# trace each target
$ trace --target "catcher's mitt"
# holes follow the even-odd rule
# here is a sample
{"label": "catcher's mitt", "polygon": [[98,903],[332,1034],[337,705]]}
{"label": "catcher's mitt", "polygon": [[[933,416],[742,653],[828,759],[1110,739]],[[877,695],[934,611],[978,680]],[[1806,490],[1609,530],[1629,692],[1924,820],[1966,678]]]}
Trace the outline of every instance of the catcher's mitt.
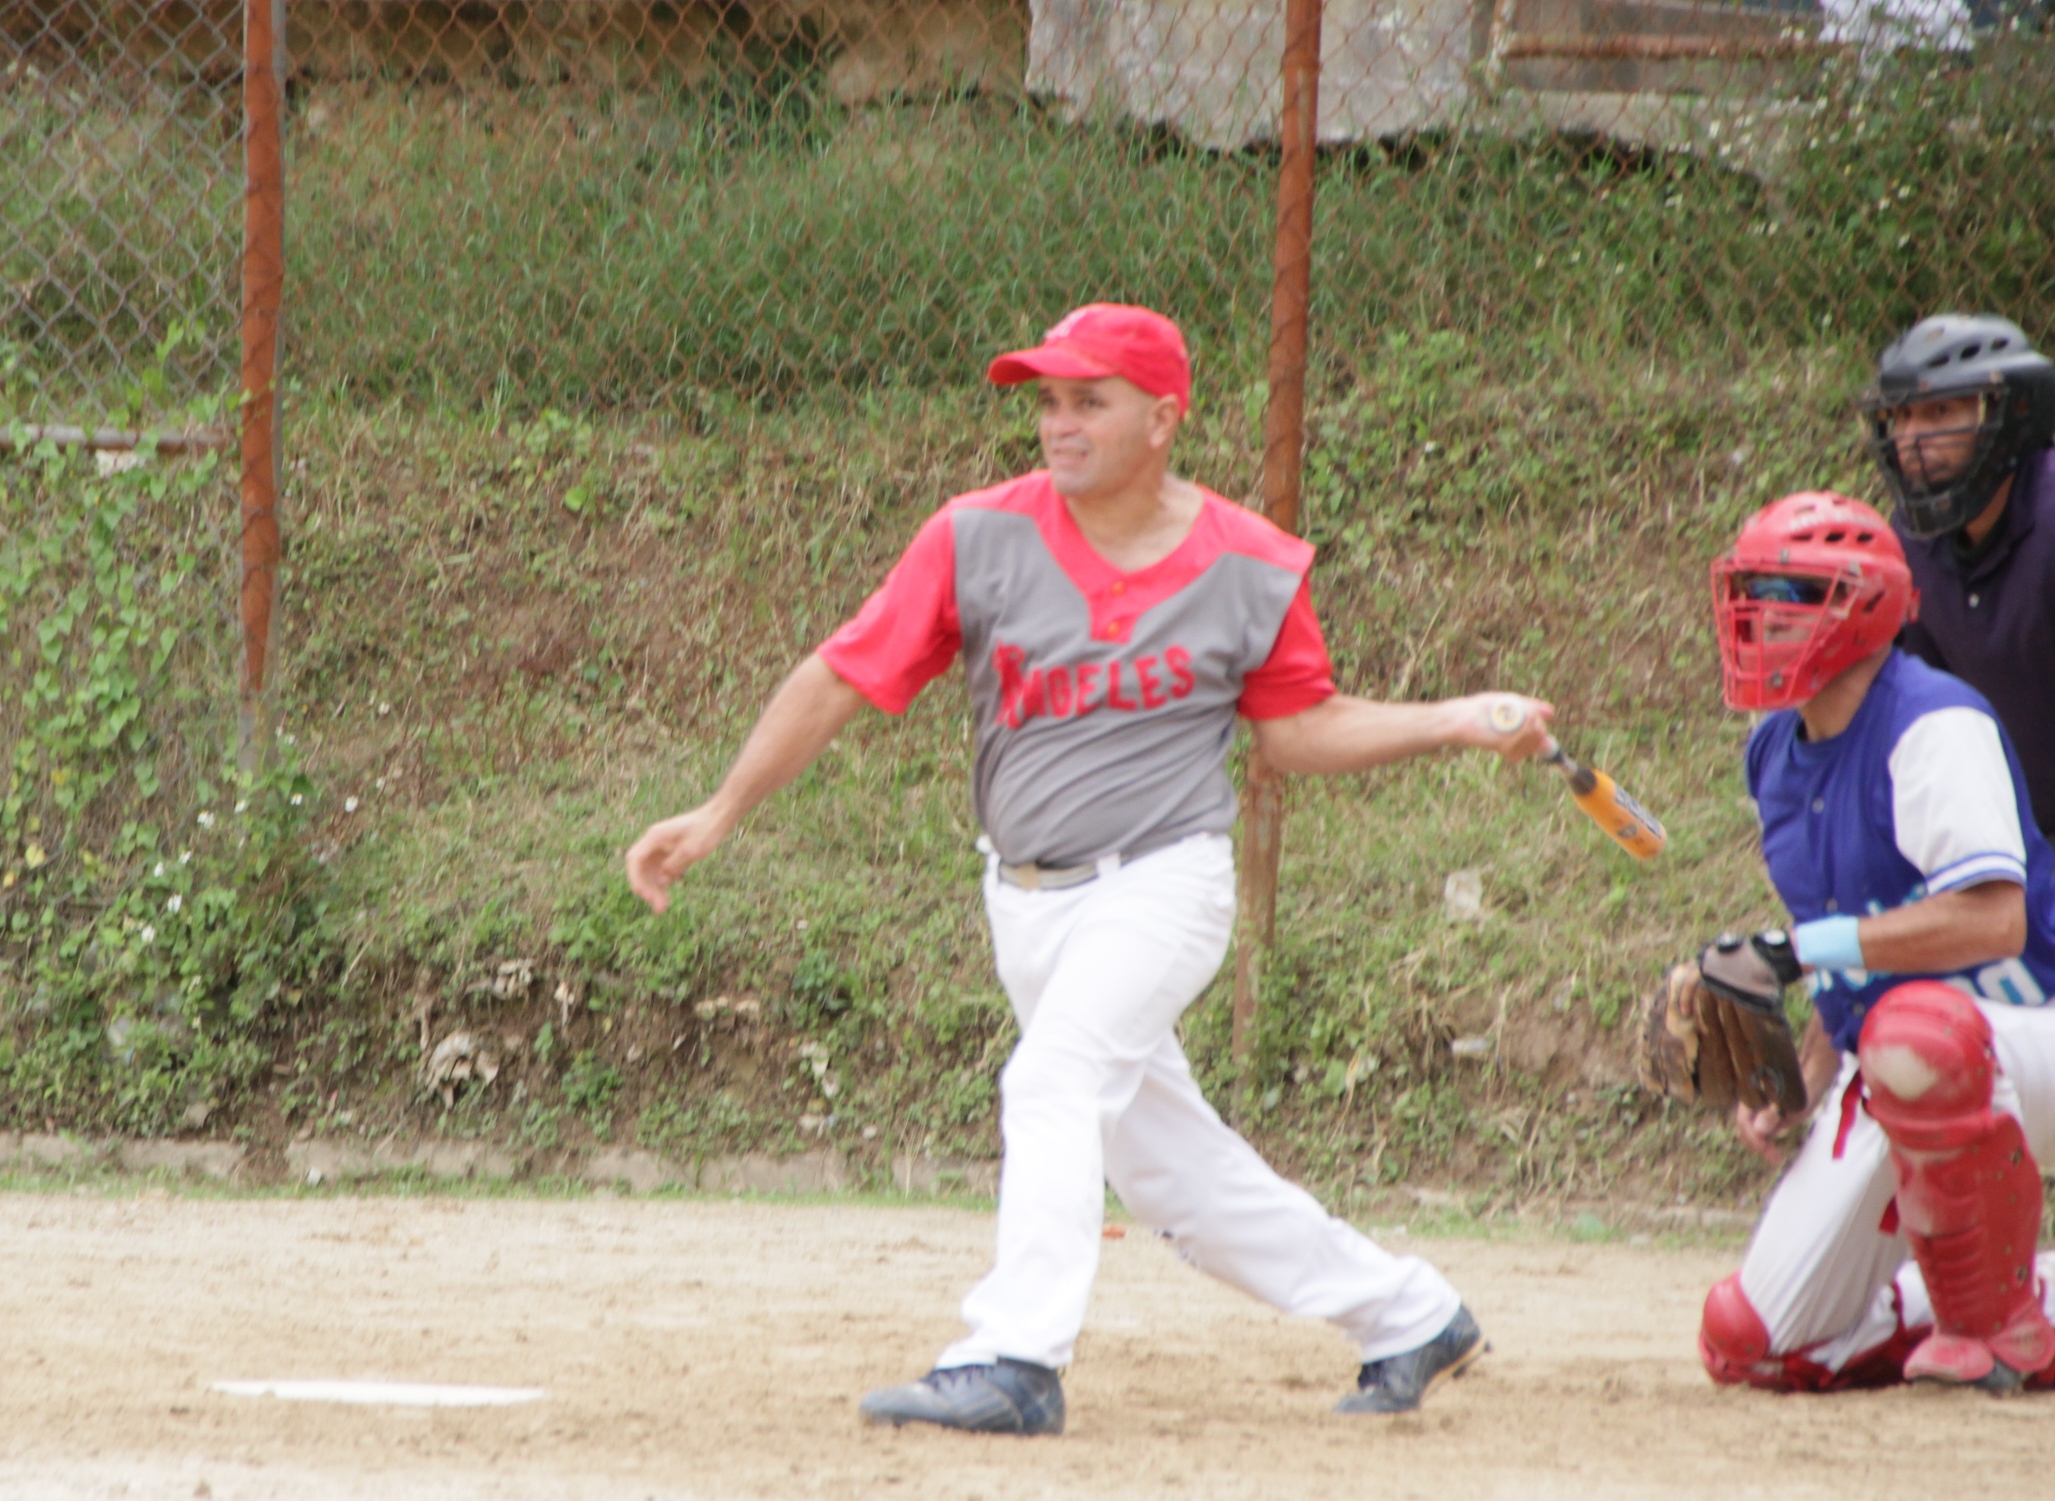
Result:
{"label": "catcher's mitt", "polygon": [[1788,1117],[1802,1116],[1808,1100],[1793,1035],[1782,1008],[1782,990],[1800,972],[1781,933],[1764,933],[1745,939],[1726,934],[1702,952],[1698,961],[1674,966],[1641,1006],[1641,1079],[1646,1088],[1728,1112],[1737,1100],[1754,1110],[1773,1103]]}

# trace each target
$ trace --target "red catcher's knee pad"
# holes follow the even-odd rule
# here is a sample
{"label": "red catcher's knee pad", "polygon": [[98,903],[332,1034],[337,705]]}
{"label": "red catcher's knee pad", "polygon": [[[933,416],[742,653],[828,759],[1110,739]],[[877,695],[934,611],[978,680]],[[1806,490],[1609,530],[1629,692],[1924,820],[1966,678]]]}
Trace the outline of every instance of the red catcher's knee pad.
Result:
{"label": "red catcher's knee pad", "polygon": [[1992,1357],[2028,1374],[2055,1362],[2055,1335],[2042,1310],[2032,1264],[2043,1204],[2040,1174],[2016,1120],[1991,1110],[1994,1067],[1989,1023],[1971,999],[1945,984],[1925,980],[1896,987],[1881,999],[1864,1022],[1858,1049],[1871,1112],[1890,1141],[1900,1225],[1924,1276],[1935,1310],[1936,1332],[1908,1361],[1908,1374],[1972,1381],[1988,1374]]}
{"label": "red catcher's knee pad", "polygon": [[1781,1375],[1780,1367],[1769,1359],[1770,1337],[1767,1328],[1741,1288],[1738,1272],[1715,1284],[1706,1297],[1699,1340],[1702,1361],[1714,1381],[1719,1384],[1779,1385],[1770,1378]]}
{"label": "red catcher's knee pad", "polygon": [[1715,1383],[1725,1385],[1746,1384],[1759,1389],[1788,1393],[1814,1393],[1890,1386],[1902,1380],[1903,1362],[1914,1341],[1902,1327],[1877,1346],[1855,1355],[1838,1372],[1812,1359],[1802,1350],[1779,1356],[1771,1354],[1768,1329],[1742,1289],[1738,1272],[1713,1286],[1705,1301],[1699,1343],[1702,1362]]}
{"label": "red catcher's knee pad", "polygon": [[[1741,1273],[1735,1273],[1706,1292],[1706,1315],[1697,1328],[1697,1357],[1706,1363],[1706,1374],[1721,1386],[1754,1386],[1765,1392],[1852,1392],[1875,1386],[1896,1386],[1905,1379],[1905,1355],[1916,1341],[1902,1326],[1834,1371],[1800,1350],[1783,1356],[1769,1354],[1769,1332],[1741,1285]],[[1916,1334],[1927,1332],[1922,1323]]]}
{"label": "red catcher's knee pad", "polygon": [[1895,1145],[1929,1150],[1969,1144],[1989,1130],[1994,1068],[1990,1025],[1974,1001],[1957,989],[1939,982],[1920,980],[1887,991],[1865,1019],[1857,1048],[1872,1113]]}

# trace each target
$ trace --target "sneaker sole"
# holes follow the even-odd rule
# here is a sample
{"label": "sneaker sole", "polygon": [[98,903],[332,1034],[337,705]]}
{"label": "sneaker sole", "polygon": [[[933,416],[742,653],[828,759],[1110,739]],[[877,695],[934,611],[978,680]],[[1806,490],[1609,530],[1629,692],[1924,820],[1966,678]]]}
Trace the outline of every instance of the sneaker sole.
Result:
{"label": "sneaker sole", "polygon": [[1489,1340],[1481,1336],[1466,1350],[1432,1376],[1421,1390],[1418,1400],[1410,1407],[1396,1411],[1377,1412],[1366,1410],[1344,1415],[1352,1417],[1398,1417],[1418,1413],[1435,1390],[1447,1381],[1461,1378],[1492,1348]]}
{"label": "sneaker sole", "polygon": [[1489,1340],[1481,1336],[1468,1350],[1434,1375],[1423,1390],[1421,1400],[1423,1406],[1427,1396],[1446,1381],[1458,1379],[1467,1373],[1491,1348]]}
{"label": "sneaker sole", "polygon": [[938,1418],[890,1415],[874,1415],[865,1413],[860,1415],[867,1426],[898,1429],[914,1425],[922,1425],[948,1431],[998,1437],[1032,1437],[1058,1435],[1062,1432],[1061,1428],[1048,1429],[992,1428],[972,1427]]}
{"label": "sneaker sole", "polygon": [[1064,1431],[1062,1426],[1031,1428],[976,1428],[949,1421],[945,1418],[886,1412],[874,1412],[860,1408],[859,1417],[866,1426],[898,1429],[917,1424],[950,1431],[1004,1437],[1027,1437],[1058,1436]]}

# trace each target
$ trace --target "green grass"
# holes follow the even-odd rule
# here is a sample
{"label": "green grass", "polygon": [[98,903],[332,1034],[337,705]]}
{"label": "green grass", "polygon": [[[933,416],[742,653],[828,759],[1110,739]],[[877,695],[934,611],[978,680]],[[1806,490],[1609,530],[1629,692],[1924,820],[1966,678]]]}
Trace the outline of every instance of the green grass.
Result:
{"label": "green grass", "polygon": [[[1066,128],[1035,108],[993,101],[841,111],[788,94],[782,111],[739,119],[724,97],[622,98],[565,114],[552,97],[379,92],[337,95],[296,154],[298,368],[308,381],[375,400],[402,392],[447,402],[691,407],[711,390],[784,403],[833,388],[856,400],[893,388],[942,386],[1083,299],[1144,301],[1182,318],[1214,380],[1238,385],[1262,369],[1275,187],[1271,158],[1194,152],[1165,137],[1108,126]],[[1518,348],[1567,346],[1619,360],[1692,353],[1736,365],[1855,333],[1875,341],[1941,303],[2001,306],[2033,325],[2055,317],[2055,257],[2039,228],[2055,210],[2055,177],[2034,122],[2050,101],[2043,48],[2036,42],[1953,78],[1908,66],[1871,81],[1822,74],[1803,103],[1763,99],[1759,118],[1737,105],[1705,117],[1698,154],[1637,152],[1559,138],[1447,134],[1331,157],[1320,178],[1312,314],[1320,362],[1348,370],[1385,330],[1444,328]],[[1772,181],[1729,169],[1718,145],[1718,122],[1781,142]]]}
{"label": "green grass", "polygon": [[[546,97],[383,90],[312,102],[297,145],[285,582],[274,768],[248,783],[234,777],[228,476],[178,462],[104,480],[60,454],[4,470],[0,600],[14,644],[0,661],[0,1126],[232,1133],[266,1153],[297,1132],[421,1132],[555,1149],[603,1139],[686,1156],[833,1145],[875,1175],[899,1152],[990,1155],[995,1072],[1013,1037],[976,908],[963,689],[941,682],[900,723],[869,715],[650,918],[621,882],[620,852],[645,823],[707,793],[779,676],[851,612],[940,500],[1035,462],[1030,406],[972,385],[987,354],[1087,294],[1160,301],[1188,318],[1200,385],[1180,467],[1236,499],[1257,489],[1269,167],[988,102],[751,114],[732,99],[621,99],[568,123]],[[1672,847],[1638,867],[1589,827],[1549,776],[1452,757],[1292,789],[1279,924],[1251,1074],[1230,1067],[1225,979],[1186,1018],[1186,1040],[1207,1087],[1265,1148],[1347,1206],[1424,1177],[1463,1182],[1486,1210],[1610,1191],[1718,1201],[1764,1181],[1721,1127],[1634,1091],[1623,1019],[1663,965],[1719,929],[1772,916],[1738,776],[1744,725],[1719,707],[1704,569],[1745,513],[1802,486],[1872,490],[1849,411],[1875,345],[1937,300],[1998,301],[2033,327],[2055,314],[2041,239],[2020,239],[2049,171],[2025,124],[2041,99],[2001,57],[1970,75],[1884,77],[1820,116],[1774,188],[1687,156],[1640,156],[1578,142],[1429,139],[1325,163],[1303,527],[1321,549],[1314,587],[1344,686],[1409,699],[1502,686],[1553,698],[1563,739],[1664,816]],[[499,1070],[444,1097],[417,1077],[423,1049],[464,1028]],[[120,401],[169,403],[203,342],[181,338]],[[1451,925],[1440,896],[1452,870],[1481,873],[1486,921]],[[1976,128],[1914,129],[1882,105],[1905,100],[1978,115]],[[1489,1039],[1480,1059],[1452,1058],[1454,1037]],[[25,401],[19,343],[0,368]]]}
{"label": "green grass", "polygon": [[[1033,461],[1027,404],[973,388],[695,425],[540,417],[530,423],[297,397],[281,724],[310,789],[283,873],[226,913],[276,992],[228,964],[172,1008],[212,1050],[170,1042],[146,1091],[104,1037],[108,1022],[156,1004],[110,969],[66,969],[34,934],[7,945],[8,1124],[173,1128],[196,1101],[260,1148],[293,1132],[421,1131],[555,1148],[603,1138],[682,1155],[837,1146],[869,1173],[898,1153],[991,1154],[993,1078],[1012,1036],[976,909],[963,690],[943,680],[901,722],[870,715],[682,885],[673,913],[654,920],[625,891],[619,854],[644,823],[706,794],[780,674],[850,611],[939,499]],[[1737,771],[1744,724],[1718,707],[1704,565],[1746,511],[1800,483],[1868,487],[1846,406],[1860,354],[1794,356],[1718,382],[1698,370],[1505,361],[1488,343],[1448,332],[1381,340],[1373,378],[1315,405],[1306,526],[1323,549],[1314,584],[1343,684],[1413,698],[1505,684],[1554,698],[1564,739],[1663,814],[1674,841],[1655,865],[1634,865],[1578,816],[1552,776],[1453,757],[1293,788],[1279,920],[1253,1080],[1244,1094],[1227,1060],[1225,978],[1187,1018],[1187,1040],[1208,1087],[1267,1148],[1348,1205],[1422,1176],[1468,1182],[1496,1208],[1632,1185],[1639,1194],[1718,1199],[1762,1181],[1714,1123],[1664,1108],[1627,1086],[1621,1018],[1664,963],[1721,927],[1770,916]],[[4,900],[105,945],[53,900],[132,890],[147,873],[108,842],[125,822],[191,829],[198,792],[189,780],[146,797],[118,779]],[[1234,495],[1254,488],[1250,401],[1214,387],[1183,440],[1182,467]],[[414,1082],[421,1047],[462,1026],[502,1054],[499,1080],[443,1101]],[[16,492],[18,525],[49,528],[88,484],[60,461]],[[1458,867],[1482,872],[1487,920],[1454,926],[1442,916],[1442,882]],[[150,735],[182,743],[218,720],[164,700],[145,715]],[[289,951],[256,941],[290,893]],[[1485,1060],[1452,1060],[1454,1036],[1495,1038]],[[53,608],[66,597],[61,568],[35,597]],[[829,1100],[801,1044],[838,1080]]]}
{"label": "green grass", "polygon": [[[626,410],[716,422],[726,403],[866,405],[897,391],[943,389],[1085,298],[1147,301],[1184,320],[1211,390],[1241,390],[1264,369],[1275,192],[1273,156],[1196,151],[1163,132],[1065,120],[1037,103],[973,97],[843,107],[830,100],[818,63],[794,55],[758,78],[746,62],[702,87],[632,90],[304,80],[289,123],[288,362],[306,389],[359,406],[397,399],[500,413]],[[1661,152],[1581,138],[1463,128],[1326,154],[1320,171],[1312,309],[1316,366],[1338,381],[1357,374],[1388,331],[1455,331],[1514,356],[1740,371],[1816,349],[1880,344],[1919,314],[1947,305],[2001,307],[2034,330],[2055,322],[2055,166],[2045,148],[2050,40],[2033,35],[1991,40],[1973,68],[1943,71],[1913,54],[1877,69],[1738,74],[1727,94],[1670,101],[1692,149]],[[25,292],[0,330],[0,383],[18,408],[90,400],[77,377],[99,371],[121,405],[152,404],[119,388],[177,324],[194,332],[171,393],[232,380],[233,179],[206,129],[220,102],[204,92],[176,110],[170,103],[0,107],[0,140],[14,149],[27,190],[0,200],[0,278]]]}

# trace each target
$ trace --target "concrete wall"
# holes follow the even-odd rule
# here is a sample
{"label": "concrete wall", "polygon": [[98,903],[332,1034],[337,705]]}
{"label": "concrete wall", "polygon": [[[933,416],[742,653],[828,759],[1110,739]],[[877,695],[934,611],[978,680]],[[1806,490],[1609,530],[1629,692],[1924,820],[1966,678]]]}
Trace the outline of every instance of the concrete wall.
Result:
{"label": "concrete wall", "polygon": [[[1035,0],[1027,83],[1030,91],[1060,99],[1079,115],[1114,114],[1166,125],[1207,146],[1231,149],[1276,138],[1284,7],[1279,0]],[[1332,143],[1387,136],[1447,123],[1469,94],[1478,0],[1327,0],[1323,15],[1319,137]]]}

